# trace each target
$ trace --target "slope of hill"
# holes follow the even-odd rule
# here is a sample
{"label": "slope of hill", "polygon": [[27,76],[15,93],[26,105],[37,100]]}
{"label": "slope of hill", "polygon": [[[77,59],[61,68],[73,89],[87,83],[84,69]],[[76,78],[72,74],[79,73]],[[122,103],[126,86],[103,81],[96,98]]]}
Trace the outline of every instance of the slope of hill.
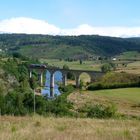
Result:
{"label": "slope of hill", "polygon": [[40,35],[36,35],[16,34],[0,34],[0,49],[5,50],[9,52],[19,52],[24,55],[32,57],[41,58],[87,58],[95,56],[113,56],[128,51],[140,51],[140,38],[122,38],[108,37],[93,35],[72,36],[56,36]]}
{"label": "slope of hill", "polygon": [[100,104],[105,105],[114,104],[117,108],[119,113],[123,114],[124,115],[131,116],[135,116],[139,117],[140,115],[140,102],[139,104],[140,98],[140,88],[121,88],[119,89],[110,89],[104,90],[86,91],[78,91],[78,90],[74,92],[68,96],[68,100],[73,103],[75,111],[76,110],[80,110],[85,108],[83,107],[90,106]]}
{"label": "slope of hill", "polygon": [[10,74],[7,74],[0,66],[0,94],[3,94],[1,93],[5,94],[11,91],[17,86],[19,85],[19,84],[16,78],[14,78],[16,77]]}

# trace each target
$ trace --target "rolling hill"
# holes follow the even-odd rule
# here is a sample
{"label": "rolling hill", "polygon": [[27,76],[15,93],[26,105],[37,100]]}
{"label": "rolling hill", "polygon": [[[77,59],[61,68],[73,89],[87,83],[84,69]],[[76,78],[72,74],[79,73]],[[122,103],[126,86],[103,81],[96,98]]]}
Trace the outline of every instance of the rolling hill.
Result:
{"label": "rolling hill", "polygon": [[110,56],[118,55],[124,52],[133,51],[140,51],[140,38],[124,38],[108,37],[95,35],[91,35],[71,36],[58,36],[40,35],[36,35],[16,34],[0,34],[0,49],[1,49],[10,53],[17,52],[21,53],[23,55],[31,57],[40,58],[59,58],[57,59],[64,58],[62,59],[71,58],[87,58],[97,56],[107,56],[112,57]]}

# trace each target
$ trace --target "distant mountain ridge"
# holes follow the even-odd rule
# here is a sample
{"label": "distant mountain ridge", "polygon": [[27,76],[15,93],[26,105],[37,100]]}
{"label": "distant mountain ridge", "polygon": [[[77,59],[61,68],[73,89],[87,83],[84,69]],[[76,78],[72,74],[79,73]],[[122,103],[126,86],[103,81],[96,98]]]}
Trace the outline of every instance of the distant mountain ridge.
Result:
{"label": "distant mountain ridge", "polygon": [[9,52],[18,52],[26,56],[38,58],[64,58],[62,59],[69,58],[86,58],[94,56],[110,56],[118,55],[121,53],[128,51],[139,51],[140,53],[140,38],[122,38],[110,37],[94,35],[90,35],[72,36],[59,36],[41,35],[37,35],[17,34],[0,34],[0,49],[5,50]]}

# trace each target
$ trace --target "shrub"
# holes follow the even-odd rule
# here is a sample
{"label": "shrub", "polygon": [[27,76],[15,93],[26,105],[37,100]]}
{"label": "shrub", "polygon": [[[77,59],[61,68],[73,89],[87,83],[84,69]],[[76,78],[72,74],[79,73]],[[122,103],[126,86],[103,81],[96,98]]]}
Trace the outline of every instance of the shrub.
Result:
{"label": "shrub", "polygon": [[137,75],[124,73],[107,73],[107,74],[103,76],[101,80],[98,82],[93,83],[88,86],[88,90],[92,90],[107,89],[123,88],[132,87],[139,87],[140,85],[140,79]]}
{"label": "shrub", "polygon": [[87,89],[90,90],[94,90],[107,89],[111,89],[122,88],[135,87],[139,87],[139,83],[111,83],[113,84],[108,83],[104,83],[98,82],[100,83],[94,83],[89,85]]}
{"label": "shrub", "polygon": [[94,118],[109,118],[117,116],[116,115],[117,107],[116,109],[115,105],[111,105],[106,107],[107,106],[99,105],[96,105],[88,107],[87,113],[87,117]]}
{"label": "shrub", "polygon": [[70,93],[74,91],[74,86],[70,84],[71,85],[64,86],[60,86],[59,89],[61,92],[67,94],[65,93]]}
{"label": "shrub", "polygon": [[16,91],[13,91],[9,93],[5,96],[5,112],[6,114],[15,115],[25,115],[27,112],[26,108],[24,107],[23,100],[23,95],[20,93]]}
{"label": "shrub", "polygon": [[101,66],[101,71],[103,72],[107,72],[111,71],[112,67],[109,63],[107,63]]}
{"label": "shrub", "polygon": [[73,108],[73,107],[72,103],[67,101],[67,94],[63,94],[57,97],[55,98],[57,99],[52,100],[48,100],[46,103],[46,112],[49,114],[54,114],[56,116],[73,116],[73,113],[69,110]]}
{"label": "shrub", "polygon": [[140,78],[136,75],[135,74],[121,73],[110,72],[106,74],[102,77],[101,82],[106,83],[130,83],[139,82],[140,80]]}

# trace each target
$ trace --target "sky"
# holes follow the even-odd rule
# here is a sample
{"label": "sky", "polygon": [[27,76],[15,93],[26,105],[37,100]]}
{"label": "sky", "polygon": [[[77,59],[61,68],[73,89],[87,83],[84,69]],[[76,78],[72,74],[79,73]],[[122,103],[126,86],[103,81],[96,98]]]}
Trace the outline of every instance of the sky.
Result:
{"label": "sky", "polygon": [[23,33],[40,34],[63,35],[67,35],[96,34],[108,36],[125,37],[140,36],[140,15],[139,17],[140,11],[140,0],[0,0],[0,33]]}

